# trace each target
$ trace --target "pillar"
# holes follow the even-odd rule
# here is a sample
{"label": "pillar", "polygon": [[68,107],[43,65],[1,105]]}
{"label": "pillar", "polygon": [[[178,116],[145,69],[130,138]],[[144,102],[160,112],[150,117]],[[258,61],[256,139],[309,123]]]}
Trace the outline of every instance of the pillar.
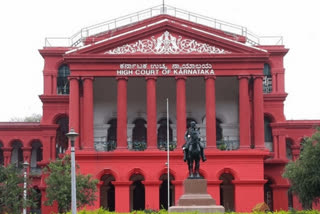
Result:
{"label": "pillar", "polygon": [[23,159],[24,163],[26,160],[30,165],[31,161],[31,155],[32,147],[22,147],[23,153]]}
{"label": "pillar", "polygon": [[278,91],[277,88],[277,82],[276,73],[273,73],[272,76],[272,93],[276,93]]}
{"label": "pillar", "polygon": [[222,180],[217,180],[215,181],[208,181],[207,184],[207,190],[208,194],[210,194],[214,200],[215,200],[217,205],[220,205],[220,185],[222,182]]}
{"label": "pillar", "polygon": [[239,125],[240,145],[240,149],[249,149],[251,144],[250,139],[250,107],[249,98],[248,85],[248,81],[249,77],[247,76],[240,76],[238,77],[239,81]]}
{"label": "pillar", "polygon": [[278,143],[279,147],[279,159],[287,160],[286,149],[286,143],[285,136],[281,136],[280,134]]}
{"label": "pillar", "polygon": [[127,148],[127,80],[129,80],[125,77],[118,77],[117,80],[117,131],[117,149],[123,149]]}
{"label": "pillar", "polygon": [[254,208],[255,205],[259,203],[264,202],[264,186],[265,180],[250,180],[244,181],[238,180],[232,182],[235,186],[235,197],[234,195],[235,201],[235,211],[238,212],[251,212],[252,208]]}
{"label": "pillar", "polygon": [[[69,99],[69,129],[70,131],[72,127],[75,131],[75,132],[79,133],[79,122],[80,124],[79,115],[79,79],[80,78],[71,76],[72,77],[69,77],[70,90]],[[80,141],[78,136],[75,141],[75,148],[78,149],[79,149],[79,143]]]}
{"label": "pillar", "polygon": [[160,205],[159,202],[160,202],[159,197],[159,186],[161,183],[161,181],[157,180],[155,181],[142,181],[142,185],[143,183],[145,186],[145,208],[146,210],[150,209],[155,210],[159,210]]}
{"label": "pillar", "polygon": [[112,181],[112,183],[115,187],[115,212],[130,212],[130,196],[129,198],[130,192],[130,186],[132,183],[132,181]]}
{"label": "pillar", "polygon": [[157,118],[156,99],[156,77],[147,77],[146,79],[147,85],[146,89],[147,109],[147,148],[150,149],[156,149],[157,147]]}
{"label": "pillar", "polygon": [[177,128],[177,148],[181,148],[182,146],[185,142],[184,137],[186,129],[186,87],[185,89],[186,83],[186,78],[184,77],[176,77],[176,108]]}
{"label": "pillar", "polygon": [[[52,136],[43,136],[42,141],[41,139],[42,145],[43,161],[47,161],[51,160],[51,153],[55,152],[55,150],[56,148],[52,146],[51,137]],[[53,149],[54,149],[54,151],[50,151]]]}
{"label": "pillar", "polygon": [[263,84],[262,80],[264,76],[260,75],[258,76],[254,76],[254,81],[253,102],[253,107],[254,113],[253,111],[254,121],[254,138],[255,148],[258,149],[263,149],[265,148],[264,143],[264,116],[263,95]]}
{"label": "pillar", "polygon": [[52,94],[56,95],[57,93],[57,74],[53,74],[52,77],[52,91],[53,93]]}
{"label": "pillar", "polygon": [[278,137],[277,135],[273,135],[273,147],[274,159],[278,159],[279,157],[279,148],[278,141]]}
{"label": "pillar", "polygon": [[58,203],[56,202],[53,203],[53,205],[45,205],[45,201],[47,201],[46,192],[46,187],[39,187],[39,188],[41,192],[41,213],[57,213],[58,211]]}
{"label": "pillar", "polygon": [[206,136],[207,146],[208,146],[216,148],[216,114],[215,95],[215,81],[216,77],[205,77],[206,93]]}
{"label": "pillar", "polygon": [[288,209],[288,193],[289,185],[271,185],[272,190],[273,194],[273,211],[279,211],[283,210],[287,211]]}
{"label": "pillar", "polygon": [[180,198],[184,192],[183,185],[183,181],[181,180],[173,180],[170,182],[174,185],[175,193],[175,198],[174,202],[176,202],[173,204],[177,205]]}
{"label": "pillar", "polygon": [[[56,159],[56,147],[55,136],[51,136],[50,139],[51,151],[50,156],[51,158],[49,159],[54,160]],[[44,146],[43,148],[45,148]],[[44,152],[44,149],[43,150]]]}
{"label": "pillar", "polygon": [[94,138],[93,133],[94,127],[93,122],[94,118],[93,117],[94,112],[93,114],[94,109],[93,108],[93,77],[82,77],[83,81],[83,113],[84,111],[83,118],[83,127],[84,125],[83,134],[82,145],[83,149],[93,149],[94,145]]}
{"label": "pillar", "polygon": [[10,164],[11,160],[11,156],[12,148],[10,147],[3,147],[2,150],[3,150],[4,162],[4,166],[8,166]]}

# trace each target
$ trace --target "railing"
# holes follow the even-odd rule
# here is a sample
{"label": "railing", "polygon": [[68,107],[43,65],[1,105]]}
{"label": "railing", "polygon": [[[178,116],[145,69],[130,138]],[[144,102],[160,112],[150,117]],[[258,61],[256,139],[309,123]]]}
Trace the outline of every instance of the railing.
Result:
{"label": "railing", "polygon": [[230,150],[235,150],[239,149],[239,146],[240,144],[238,140],[221,140],[216,142],[217,144],[217,148],[221,150],[232,151]]}
{"label": "railing", "polygon": [[[158,149],[163,151],[167,151],[167,141],[158,141]],[[170,141],[169,144],[169,149],[170,151],[174,151],[175,150],[177,146],[177,142],[175,141]]]}
{"label": "railing", "polygon": [[144,151],[147,147],[147,143],[144,141],[130,141],[126,142],[128,143],[128,150],[135,151]]}
{"label": "railing", "polygon": [[117,145],[116,141],[107,141],[106,137],[101,137],[97,138],[94,138],[94,146],[96,151],[112,151],[116,149]]}
{"label": "railing", "polygon": [[42,169],[38,167],[30,167],[30,174],[33,175],[41,175],[42,173]]}
{"label": "railing", "polygon": [[81,30],[70,37],[66,37],[62,38],[55,37],[45,38],[45,47],[51,47],[49,46],[60,47],[79,47],[83,46],[83,42],[85,38],[90,36],[97,35],[121,27],[128,25],[153,17],[157,16],[161,14],[167,14],[179,18],[193,22],[210,27],[221,30],[230,34],[241,35],[247,38],[247,43],[253,45],[263,44],[282,45],[283,40],[281,36],[268,36],[262,37],[255,34],[250,31],[245,27],[205,16],[180,9],[167,5],[160,5],[134,13],[104,22],[87,27],[81,29]]}

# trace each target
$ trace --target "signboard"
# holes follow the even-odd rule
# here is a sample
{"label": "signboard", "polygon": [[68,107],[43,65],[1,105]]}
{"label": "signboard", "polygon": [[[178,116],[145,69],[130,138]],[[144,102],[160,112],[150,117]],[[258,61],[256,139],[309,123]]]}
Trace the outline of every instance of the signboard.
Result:
{"label": "signboard", "polygon": [[167,64],[163,63],[157,64],[149,64],[120,64],[117,70],[117,76],[206,76],[215,75],[212,65],[208,63],[204,64],[194,64],[190,63],[178,64]]}

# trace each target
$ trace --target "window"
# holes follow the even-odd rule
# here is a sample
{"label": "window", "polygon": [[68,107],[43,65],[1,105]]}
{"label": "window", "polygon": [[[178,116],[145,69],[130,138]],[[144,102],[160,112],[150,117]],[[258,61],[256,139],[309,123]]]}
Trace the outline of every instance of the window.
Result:
{"label": "window", "polygon": [[271,121],[268,117],[264,117],[264,124],[265,140],[265,145],[267,149],[272,152],[273,150],[273,143],[272,130],[270,125]]}
{"label": "window", "polygon": [[70,71],[68,66],[66,65],[61,65],[58,70],[57,85],[57,93],[60,94],[69,94],[69,85],[68,76],[70,75]]}
{"label": "window", "polygon": [[[159,127],[157,131],[157,140],[158,148],[161,150],[166,150],[167,146],[167,119],[165,118],[161,118],[158,122]],[[172,129],[170,126],[171,122],[169,119],[169,146],[173,146],[172,147],[173,150],[176,144],[177,143],[173,142],[173,134]]]}
{"label": "window", "polygon": [[264,75],[263,82],[263,93],[271,93],[272,91],[272,80],[271,69],[269,64],[265,63],[264,65],[264,69],[263,71]]}
{"label": "window", "polygon": [[59,126],[56,132],[56,156],[57,158],[59,154],[64,154],[68,147],[68,139],[66,136],[69,130],[68,125],[69,127],[69,121],[68,117],[64,116],[64,117],[59,118],[56,122]]}
{"label": "window", "polygon": [[147,148],[147,141],[146,143],[147,135],[147,130],[145,126],[146,122],[144,119],[137,119],[133,122],[135,126],[134,126],[132,134],[132,149],[135,150],[143,151],[144,150]]}

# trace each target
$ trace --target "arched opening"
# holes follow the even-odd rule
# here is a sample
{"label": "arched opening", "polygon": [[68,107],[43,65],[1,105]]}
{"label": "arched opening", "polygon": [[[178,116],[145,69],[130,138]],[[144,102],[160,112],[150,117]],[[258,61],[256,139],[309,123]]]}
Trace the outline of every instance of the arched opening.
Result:
{"label": "arched opening", "polygon": [[117,143],[117,119],[113,118],[114,119],[109,120],[108,124],[110,125],[107,132],[107,151],[112,151],[116,149]]}
{"label": "arched opening", "polygon": [[272,81],[271,68],[269,64],[267,63],[264,64],[264,68],[263,73],[264,73],[263,82],[263,93],[271,93],[272,91]]}
{"label": "arched opening", "polygon": [[222,122],[220,119],[216,118],[216,141],[221,141],[223,138],[223,131],[221,126]]}
{"label": "arched opening", "polygon": [[293,141],[292,140],[287,138],[286,141],[286,156],[288,160],[293,160],[292,148],[290,147],[293,145]]}
{"label": "arched opening", "polygon": [[[168,209],[168,178],[167,174],[162,174],[160,177],[160,181],[162,181],[162,182],[159,188],[159,209]],[[171,181],[174,180],[174,177],[170,174],[170,195],[170,206],[172,206],[174,205],[175,195],[175,191],[174,186]]]}
{"label": "arched opening", "polygon": [[11,164],[13,164],[17,167],[22,168],[23,160],[23,151],[22,149],[23,145],[20,141],[16,140],[14,141],[13,141],[11,145],[12,147],[11,160]]}
{"label": "arched opening", "polygon": [[144,177],[140,174],[135,174],[130,177],[130,181],[134,181],[133,182],[130,186],[130,210],[144,210],[145,208],[145,189],[144,184],[142,184],[143,179],[144,181]]}
{"label": "arched opening", "polygon": [[273,212],[273,193],[271,185],[272,185],[272,182],[269,178],[267,182],[267,183],[264,184],[264,200],[265,202],[268,206],[271,212],[272,210]]}
{"label": "arched opening", "polygon": [[61,65],[58,70],[57,83],[57,94],[69,94],[69,84],[68,77],[70,74],[70,70],[68,66],[68,65],[63,64],[65,65]]}
{"label": "arched opening", "polygon": [[33,140],[31,144],[32,149],[31,152],[31,162],[30,164],[31,172],[34,173],[38,174],[41,173],[41,169],[42,168],[38,167],[37,162],[38,162],[42,161],[43,157],[42,143],[38,140]]}
{"label": "arched opening", "polygon": [[63,154],[68,148],[68,139],[66,135],[69,131],[69,120],[67,116],[63,116],[65,117],[60,117],[55,123],[59,125],[56,132],[56,156],[57,158],[59,154]]}
{"label": "arched opening", "polygon": [[288,193],[288,209],[290,212],[293,208],[293,195],[291,190],[289,188]]}
{"label": "arched opening", "polygon": [[229,173],[224,173],[220,176],[219,180],[222,180],[222,182],[220,185],[220,204],[225,207],[225,211],[228,212],[234,211],[235,210],[234,201],[234,185],[232,182],[233,179],[234,181],[234,177]]}
{"label": "arched opening", "polygon": [[[162,118],[158,121],[159,127],[157,131],[157,139],[158,149],[162,150],[166,150],[167,146],[167,120],[166,118]],[[171,147],[171,144],[173,149],[174,149],[176,145],[175,141],[174,143],[173,140],[172,129],[170,126],[172,123],[169,119],[169,142]]]}
{"label": "arched opening", "polygon": [[186,123],[187,128],[186,126],[187,130],[190,126],[190,123],[193,122],[195,122],[197,125],[197,121],[195,119],[191,118],[187,118]]}
{"label": "arched opening", "polygon": [[38,187],[34,187],[34,189],[37,195],[36,195],[37,197],[35,201],[36,205],[35,203],[35,206],[30,209],[30,213],[35,214],[41,214],[41,202],[42,204],[41,196],[41,192],[39,188]]}
{"label": "arched opening", "polygon": [[103,183],[100,188],[100,207],[102,207],[107,210],[111,211],[115,211],[115,188],[111,181],[115,181],[115,179],[112,175],[108,174],[101,177],[101,180]]}
{"label": "arched opening", "polygon": [[272,130],[270,124],[272,122],[270,118],[266,116],[264,116],[264,124],[265,140],[265,145],[268,150],[269,148],[269,151],[273,152],[273,143]]}
{"label": "arched opening", "polygon": [[143,119],[139,118],[139,119],[134,120],[134,127],[132,131],[132,149],[135,150],[143,151],[144,150],[147,148],[147,141],[146,143],[147,135],[147,130],[145,126],[146,125],[146,121]]}
{"label": "arched opening", "polygon": [[3,165],[4,165],[4,161],[3,148],[2,150],[3,146],[3,145],[1,141],[0,142],[0,166]]}

